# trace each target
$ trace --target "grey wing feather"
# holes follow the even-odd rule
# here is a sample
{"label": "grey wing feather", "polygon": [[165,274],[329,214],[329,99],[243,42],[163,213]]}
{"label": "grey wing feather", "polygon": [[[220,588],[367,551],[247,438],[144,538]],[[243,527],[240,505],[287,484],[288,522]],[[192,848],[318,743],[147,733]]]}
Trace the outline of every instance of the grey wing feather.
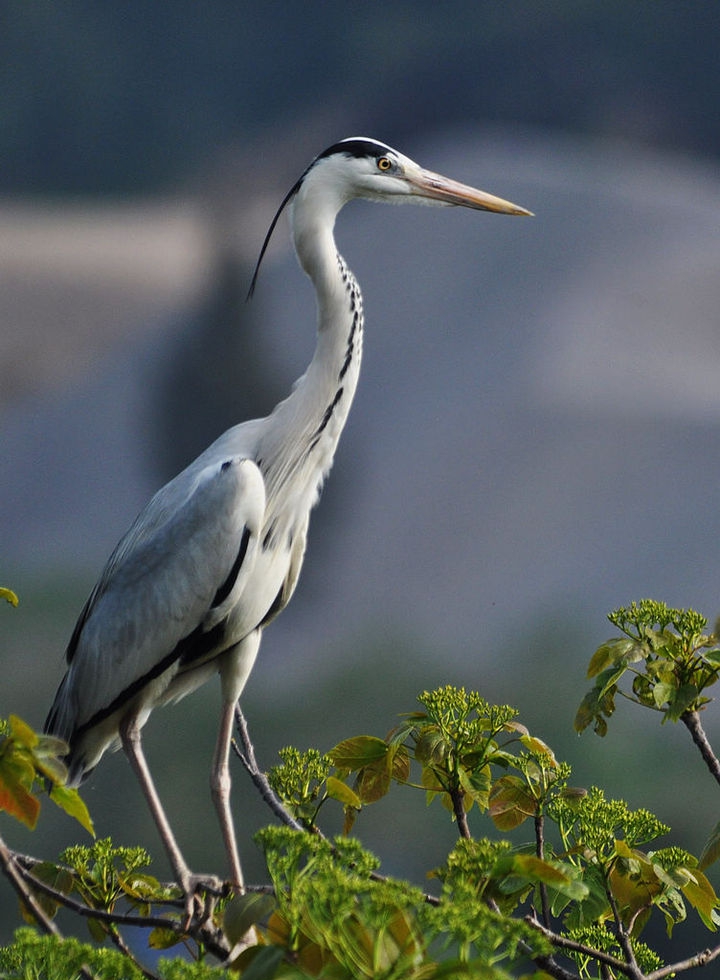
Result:
{"label": "grey wing feather", "polygon": [[[199,627],[209,629],[236,600],[250,576],[265,505],[264,483],[256,463],[243,457],[229,457],[218,462],[188,468],[156,494],[113,552],[80,617],[68,649],[69,670],[56,697],[45,727],[64,737],[103,710],[171,655],[178,643]],[[244,552],[238,562],[241,544]]]}

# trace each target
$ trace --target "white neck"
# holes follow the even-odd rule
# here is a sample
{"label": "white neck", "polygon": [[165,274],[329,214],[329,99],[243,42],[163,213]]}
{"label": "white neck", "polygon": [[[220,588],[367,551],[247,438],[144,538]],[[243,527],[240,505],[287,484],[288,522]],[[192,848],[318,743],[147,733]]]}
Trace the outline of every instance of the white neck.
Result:
{"label": "white neck", "polygon": [[299,262],[313,283],[317,295],[318,327],[316,349],[306,373],[298,380],[290,396],[278,404],[269,418],[259,449],[268,495],[268,521],[274,520],[278,514],[291,512],[293,520],[305,516],[316,500],[324,478],[328,472],[356,390],[361,360],[363,322],[362,299],[357,282],[337,251],[333,234],[334,218],[344,201],[320,208],[311,188],[302,186],[293,203],[291,217],[294,243]]}

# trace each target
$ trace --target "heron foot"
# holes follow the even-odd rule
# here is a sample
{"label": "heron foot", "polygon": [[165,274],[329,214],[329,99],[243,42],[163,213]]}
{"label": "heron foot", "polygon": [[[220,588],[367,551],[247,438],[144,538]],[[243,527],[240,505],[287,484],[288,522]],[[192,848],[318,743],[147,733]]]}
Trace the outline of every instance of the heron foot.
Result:
{"label": "heron foot", "polygon": [[192,924],[203,925],[212,915],[218,898],[226,894],[226,884],[216,876],[188,873],[182,877],[180,884],[184,894],[185,906],[185,918],[182,926],[187,931]]}

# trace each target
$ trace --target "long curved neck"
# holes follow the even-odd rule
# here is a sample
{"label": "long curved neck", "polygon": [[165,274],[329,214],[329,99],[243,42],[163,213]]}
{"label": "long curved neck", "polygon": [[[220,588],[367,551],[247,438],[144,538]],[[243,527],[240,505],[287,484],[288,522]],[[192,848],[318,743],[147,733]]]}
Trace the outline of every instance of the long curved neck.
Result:
{"label": "long curved neck", "polygon": [[316,348],[308,369],[296,384],[291,395],[277,406],[270,417],[260,449],[267,487],[269,520],[281,502],[286,509],[288,495],[297,496],[297,517],[311,508],[329,469],[356,390],[362,353],[363,314],[361,293],[357,282],[337,250],[333,234],[334,219],[338,209],[321,209],[310,194],[298,194],[291,213],[294,243],[299,262],[316,289],[318,324]]}

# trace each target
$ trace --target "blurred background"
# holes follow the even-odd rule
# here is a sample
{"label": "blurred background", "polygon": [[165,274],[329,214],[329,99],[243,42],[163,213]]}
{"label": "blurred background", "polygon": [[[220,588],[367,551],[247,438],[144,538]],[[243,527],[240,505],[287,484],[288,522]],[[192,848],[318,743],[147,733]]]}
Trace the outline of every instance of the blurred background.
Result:
{"label": "blurred background", "polygon": [[[337,139],[362,133],[384,140],[424,165],[522,204],[538,215],[525,221],[459,210],[347,207],[338,224],[338,244],[361,282],[366,306],[366,353],[357,399],[311,531],[304,573],[292,604],[269,631],[243,701],[262,766],[271,766],[284,744],[327,749],[347,735],[384,734],[424,688],[454,682],[520,708],[520,719],[573,765],[576,785],[598,784],[673,825],[675,842],[698,852],[718,817],[716,793],[685,733],[621,705],[605,740],[571,731],[590,655],[611,633],[606,612],[646,596],[701,610],[712,623],[720,610],[717,491],[720,474],[720,235],[719,7],[684,2],[427,2],[312,4],[46,2],[0,7],[0,583],[20,594],[20,608],[0,608],[0,709],[40,727],[63,671],[62,654],[79,611],[109,552],[149,496],[229,424],[268,411],[304,368],[313,350],[314,302],[280,224],[251,305],[244,301],[256,256],[279,200],[315,154]],[[148,755],[189,863],[197,870],[222,870],[224,860],[206,789],[219,703],[216,683],[153,717],[146,728]],[[455,830],[405,790],[361,816],[356,831],[392,873],[415,877],[442,861]],[[152,824],[123,757],[106,758],[83,792],[101,835],[150,847],[161,875],[167,868]],[[1,833],[14,845],[48,859],[83,833],[47,803],[34,836],[4,820]],[[251,882],[265,875],[251,835],[268,817],[238,766],[234,797],[241,847]],[[0,884],[0,941],[18,921],[9,889]],[[712,707],[705,720],[711,738],[720,732]],[[677,933],[676,954],[697,941]],[[476,817],[476,833],[493,831]]]}

